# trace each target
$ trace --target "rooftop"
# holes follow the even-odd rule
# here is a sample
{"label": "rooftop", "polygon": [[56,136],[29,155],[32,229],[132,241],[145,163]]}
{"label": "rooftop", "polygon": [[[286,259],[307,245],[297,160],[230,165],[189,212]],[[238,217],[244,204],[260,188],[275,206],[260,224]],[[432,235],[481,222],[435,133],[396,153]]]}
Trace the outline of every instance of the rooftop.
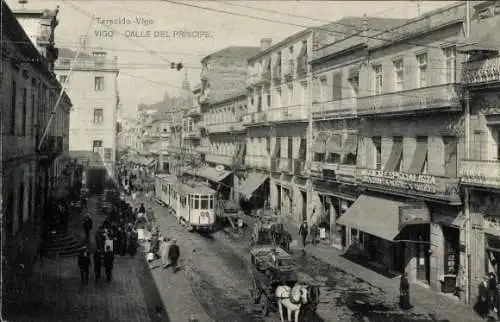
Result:
{"label": "rooftop", "polygon": [[201,60],[202,62],[208,59],[218,57],[224,57],[228,58],[232,57],[237,58],[248,58],[253,56],[260,52],[260,47],[238,46],[232,46],[220,50],[209,55],[205,57]]}

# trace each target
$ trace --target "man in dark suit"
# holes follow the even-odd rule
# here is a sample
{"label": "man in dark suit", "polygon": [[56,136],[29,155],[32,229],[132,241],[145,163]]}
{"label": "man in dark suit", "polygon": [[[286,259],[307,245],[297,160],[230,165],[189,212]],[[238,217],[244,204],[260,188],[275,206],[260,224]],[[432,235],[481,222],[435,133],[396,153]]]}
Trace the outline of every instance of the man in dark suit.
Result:
{"label": "man in dark suit", "polygon": [[78,258],[78,265],[80,270],[81,282],[82,285],[88,285],[89,277],[89,268],[91,263],[90,256],[88,252],[87,247],[83,247],[81,252]]}
{"label": "man in dark suit", "polygon": [[168,251],[168,257],[171,263],[171,267],[173,268],[174,273],[177,272],[178,267],[177,269],[178,260],[180,256],[180,249],[177,243],[176,239],[173,239]]}

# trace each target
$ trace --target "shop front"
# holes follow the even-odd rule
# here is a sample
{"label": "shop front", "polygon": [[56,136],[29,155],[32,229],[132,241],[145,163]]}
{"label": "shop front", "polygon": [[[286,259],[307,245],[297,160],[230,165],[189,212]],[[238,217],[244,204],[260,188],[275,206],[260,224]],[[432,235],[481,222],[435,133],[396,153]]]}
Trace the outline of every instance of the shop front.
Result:
{"label": "shop front", "polygon": [[418,280],[428,284],[430,277],[430,230],[429,225],[431,216],[426,204],[422,202],[417,202],[375,194],[363,194],[341,215],[336,224],[345,226],[344,241],[346,253],[374,267],[395,275],[400,273],[407,272],[411,281]]}
{"label": "shop front", "polygon": [[318,223],[320,227],[324,228],[328,234],[331,246],[338,249],[343,249],[347,246],[346,239],[346,227],[337,223],[337,221],[349,208],[357,198],[359,194],[355,187],[350,188],[350,187],[344,185],[322,181],[314,181],[313,186],[313,195],[312,199],[314,210],[320,213]]}

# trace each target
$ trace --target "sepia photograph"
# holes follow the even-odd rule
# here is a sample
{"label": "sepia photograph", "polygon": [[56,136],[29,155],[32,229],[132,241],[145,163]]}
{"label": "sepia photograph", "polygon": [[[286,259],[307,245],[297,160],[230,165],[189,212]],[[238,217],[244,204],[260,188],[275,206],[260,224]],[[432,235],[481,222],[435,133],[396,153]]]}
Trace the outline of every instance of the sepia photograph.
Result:
{"label": "sepia photograph", "polygon": [[451,322],[500,321],[500,11],[500,1],[460,1],[124,0],[0,0],[0,258],[0,320],[8,322]]}

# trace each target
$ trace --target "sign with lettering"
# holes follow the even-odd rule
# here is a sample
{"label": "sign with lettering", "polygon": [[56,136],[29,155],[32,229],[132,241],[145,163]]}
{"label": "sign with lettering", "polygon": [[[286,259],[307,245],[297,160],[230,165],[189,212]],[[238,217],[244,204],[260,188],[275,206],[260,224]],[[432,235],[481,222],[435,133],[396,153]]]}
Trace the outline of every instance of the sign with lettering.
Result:
{"label": "sign with lettering", "polygon": [[426,205],[409,205],[407,206],[401,206],[399,209],[399,228],[400,230],[408,225],[423,224],[430,223],[431,219],[430,212]]}
{"label": "sign with lettering", "polygon": [[494,216],[484,216],[484,228],[486,232],[492,235],[499,236],[500,236],[500,217]]}
{"label": "sign with lettering", "polygon": [[436,178],[430,175],[412,174],[397,172],[387,172],[379,170],[366,169],[362,169],[360,173],[360,180],[365,183],[388,186],[394,188],[427,193],[436,193]]}

